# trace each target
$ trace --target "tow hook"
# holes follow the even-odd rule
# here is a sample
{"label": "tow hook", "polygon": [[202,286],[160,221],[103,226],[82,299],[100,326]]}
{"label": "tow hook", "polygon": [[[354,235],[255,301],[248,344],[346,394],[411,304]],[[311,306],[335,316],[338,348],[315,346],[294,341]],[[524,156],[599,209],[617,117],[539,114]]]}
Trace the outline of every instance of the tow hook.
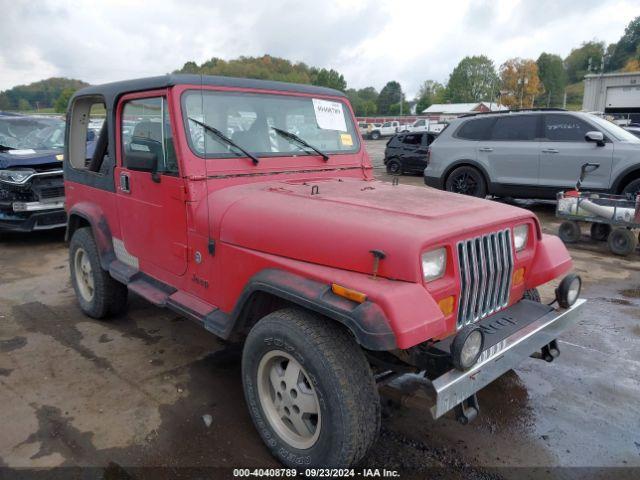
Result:
{"label": "tow hook", "polygon": [[530,357],[543,360],[550,363],[551,362],[560,355],[560,351],[557,342],[557,340],[553,340],[553,341],[546,345],[542,347],[541,352],[534,352]]}
{"label": "tow hook", "polygon": [[479,406],[476,394],[473,394],[455,407],[455,416],[458,422],[463,425],[467,425],[476,418],[479,412]]}

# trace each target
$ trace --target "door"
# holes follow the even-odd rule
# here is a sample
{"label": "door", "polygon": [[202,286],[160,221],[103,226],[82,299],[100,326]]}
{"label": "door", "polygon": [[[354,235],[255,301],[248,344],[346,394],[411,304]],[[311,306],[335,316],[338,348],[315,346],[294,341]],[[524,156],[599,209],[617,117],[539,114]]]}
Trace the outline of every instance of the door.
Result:
{"label": "door", "polygon": [[[400,150],[401,150],[399,157],[402,163],[404,170],[413,171],[420,170],[419,165],[419,159],[421,150],[422,134],[420,133],[412,133],[398,136]],[[426,148],[422,153],[422,157],[426,157]]]}
{"label": "door", "polygon": [[[187,266],[187,235],[184,184],[179,172],[166,96],[154,91],[154,96],[133,95],[124,97],[118,107],[118,115],[120,142],[118,165],[116,176],[119,215],[123,242],[127,252],[138,259],[145,271],[163,270],[174,275],[183,275]],[[150,268],[151,264],[158,269]]]}
{"label": "door", "polygon": [[613,150],[613,144],[607,140],[603,146],[599,146],[595,143],[585,141],[585,134],[589,131],[600,131],[597,127],[574,115],[567,113],[543,114],[543,139],[540,150],[540,187],[552,187],[559,190],[570,187],[574,187],[580,174],[581,166],[585,163],[597,163],[601,166],[592,173],[587,174],[582,184],[582,188],[608,188],[612,166]]}
{"label": "door", "polygon": [[477,158],[488,170],[493,182],[503,185],[518,185],[535,187],[538,183],[539,165],[539,128],[540,116],[532,114],[518,115],[509,114],[496,118],[489,132],[488,139],[478,141]]}

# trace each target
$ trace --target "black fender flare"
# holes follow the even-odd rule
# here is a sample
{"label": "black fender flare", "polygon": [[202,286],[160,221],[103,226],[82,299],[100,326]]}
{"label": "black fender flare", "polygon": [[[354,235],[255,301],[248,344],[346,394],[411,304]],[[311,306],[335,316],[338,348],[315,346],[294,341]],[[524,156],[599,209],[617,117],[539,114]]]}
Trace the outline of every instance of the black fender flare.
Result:
{"label": "black fender flare", "polygon": [[[65,240],[69,242],[76,228],[81,228],[77,223],[88,224],[92,231],[99,253],[101,266],[105,270],[109,270],[109,266],[116,258],[113,243],[113,238],[106,217],[102,211],[97,205],[89,203],[80,203],[73,206],[69,211],[67,215],[67,227],[65,235]],[[81,222],[77,221],[81,218]]]}
{"label": "black fender flare", "polygon": [[247,318],[251,305],[251,300],[256,293],[261,292],[272,295],[288,302],[330,318],[342,324],[351,331],[358,343],[363,347],[370,350],[387,351],[397,349],[396,337],[391,329],[384,313],[378,305],[368,300],[362,303],[357,303],[335,295],[328,284],[309,279],[299,275],[274,268],[261,271],[253,276],[247,283],[230,315],[229,334],[247,328]]}

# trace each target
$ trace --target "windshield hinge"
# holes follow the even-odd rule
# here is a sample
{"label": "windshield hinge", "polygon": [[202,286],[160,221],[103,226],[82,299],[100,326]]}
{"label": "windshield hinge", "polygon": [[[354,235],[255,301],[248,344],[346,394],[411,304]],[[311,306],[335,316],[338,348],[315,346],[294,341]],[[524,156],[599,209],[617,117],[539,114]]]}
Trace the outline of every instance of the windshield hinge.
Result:
{"label": "windshield hinge", "polygon": [[208,251],[211,256],[214,256],[215,254],[215,249],[216,247],[215,240],[211,239],[209,239],[208,247]]}

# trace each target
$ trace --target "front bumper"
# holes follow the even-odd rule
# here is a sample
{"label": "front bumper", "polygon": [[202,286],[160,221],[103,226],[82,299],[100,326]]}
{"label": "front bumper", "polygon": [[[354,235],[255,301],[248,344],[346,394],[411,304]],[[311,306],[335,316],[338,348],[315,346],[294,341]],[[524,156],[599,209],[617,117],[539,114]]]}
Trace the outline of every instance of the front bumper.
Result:
{"label": "front bumper", "polygon": [[[430,412],[435,420],[460,404],[490,383],[508,371],[518,366],[521,362],[551,343],[565,330],[576,322],[586,301],[579,298],[574,305],[567,309],[555,309],[539,303],[523,300],[508,308],[477,323],[485,333],[485,349],[476,364],[466,371],[452,369],[430,382],[436,398]],[[439,348],[446,349],[449,342],[443,341]]]}
{"label": "front bumper", "polygon": [[36,211],[16,212],[10,213],[0,211],[0,231],[30,232],[37,230],[45,230],[66,227],[66,213],[63,208],[55,207]]}

